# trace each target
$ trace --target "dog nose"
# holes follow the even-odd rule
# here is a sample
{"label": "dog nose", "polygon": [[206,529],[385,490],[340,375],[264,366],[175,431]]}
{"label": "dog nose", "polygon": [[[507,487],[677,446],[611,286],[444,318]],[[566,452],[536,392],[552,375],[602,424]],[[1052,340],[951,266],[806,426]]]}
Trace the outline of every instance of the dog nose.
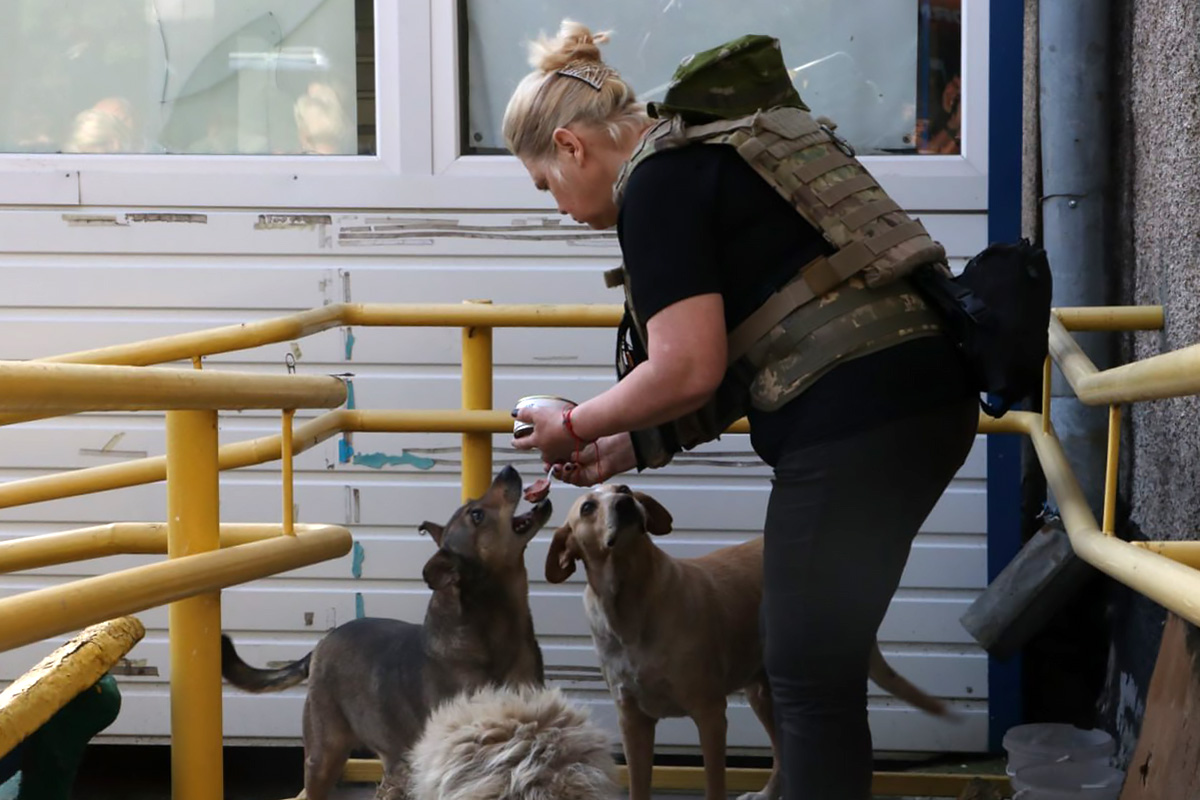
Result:
{"label": "dog nose", "polygon": [[641,522],[641,516],[638,509],[637,504],[633,497],[629,495],[620,495],[614,501],[612,505],[612,510],[615,524],[620,527],[623,527],[636,524]]}

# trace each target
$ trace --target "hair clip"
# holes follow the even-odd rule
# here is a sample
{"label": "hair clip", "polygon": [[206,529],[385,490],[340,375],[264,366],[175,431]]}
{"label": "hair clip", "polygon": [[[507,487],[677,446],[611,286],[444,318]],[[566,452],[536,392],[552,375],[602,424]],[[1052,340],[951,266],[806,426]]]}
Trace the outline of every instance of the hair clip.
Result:
{"label": "hair clip", "polygon": [[600,91],[605,80],[616,73],[614,69],[600,62],[579,60],[570,63],[561,69],[557,70],[556,74],[563,76],[577,79],[587,84],[595,90]]}

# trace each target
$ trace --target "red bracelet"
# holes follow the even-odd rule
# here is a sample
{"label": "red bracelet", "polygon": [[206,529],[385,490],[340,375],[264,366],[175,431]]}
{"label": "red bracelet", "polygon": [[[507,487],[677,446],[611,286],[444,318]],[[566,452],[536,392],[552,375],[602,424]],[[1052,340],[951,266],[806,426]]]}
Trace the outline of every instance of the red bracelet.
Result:
{"label": "red bracelet", "polygon": [[575,450],[573,460],[578,463],[582,449],[586,448],[587,444],[591,443],[583,440],[575,433],[571,419],[571,414],[576,406],[569,406],[564,409],[562,418],[563,426],[567,432],[571,435],[575,442]]}

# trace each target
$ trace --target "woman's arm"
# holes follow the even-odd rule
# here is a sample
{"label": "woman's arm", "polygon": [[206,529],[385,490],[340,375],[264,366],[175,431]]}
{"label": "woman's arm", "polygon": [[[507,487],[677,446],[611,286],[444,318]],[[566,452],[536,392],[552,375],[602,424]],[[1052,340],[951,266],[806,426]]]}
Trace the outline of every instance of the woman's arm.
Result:
{"label": "woman's arm", "polygon": [[720,294],[709,293],[688,297],[664,308],[648,320],[648,358],[612,388],[574,408],[571,413],[571,431],[565,429],[560,412],[545,408],[526,408],[519,411],[518,419],[535,423],[535,432],[513,443],[519,449],[538,449],[548,464],[571,459],[578,448],[579,441],[589,442],[611,435],[650,427],[674,420],[703,406],[721,382],[726,369],[726,336],[723,301]]}

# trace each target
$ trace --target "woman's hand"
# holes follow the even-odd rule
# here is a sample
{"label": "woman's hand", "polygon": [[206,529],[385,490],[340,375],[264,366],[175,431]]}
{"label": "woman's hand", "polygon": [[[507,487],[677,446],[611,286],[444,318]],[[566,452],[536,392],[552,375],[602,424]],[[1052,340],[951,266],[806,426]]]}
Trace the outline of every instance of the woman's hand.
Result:
{"label": "woman's hand", "polygon": [[578,442],[564,424],[564,412],[561,408],[542,406],[525,406],[517,410],[516,419],[521,422],[532,423],[534,427],[532,432],[518,439],[512,439],[512,446],[519,450],[538,450],[546,464],[564,463],[573,459],[579,450],[590,443]]}
{"label": "woman's hand", "polygon": [[579,455],[579,459],[562,464],[546,462],[545,467],[555,478],[572,485],[585,487],[606,482],[614,476],[635,468],[637,465],[630,435],[625,432],[604,437],[597,442],[586,447]]}

